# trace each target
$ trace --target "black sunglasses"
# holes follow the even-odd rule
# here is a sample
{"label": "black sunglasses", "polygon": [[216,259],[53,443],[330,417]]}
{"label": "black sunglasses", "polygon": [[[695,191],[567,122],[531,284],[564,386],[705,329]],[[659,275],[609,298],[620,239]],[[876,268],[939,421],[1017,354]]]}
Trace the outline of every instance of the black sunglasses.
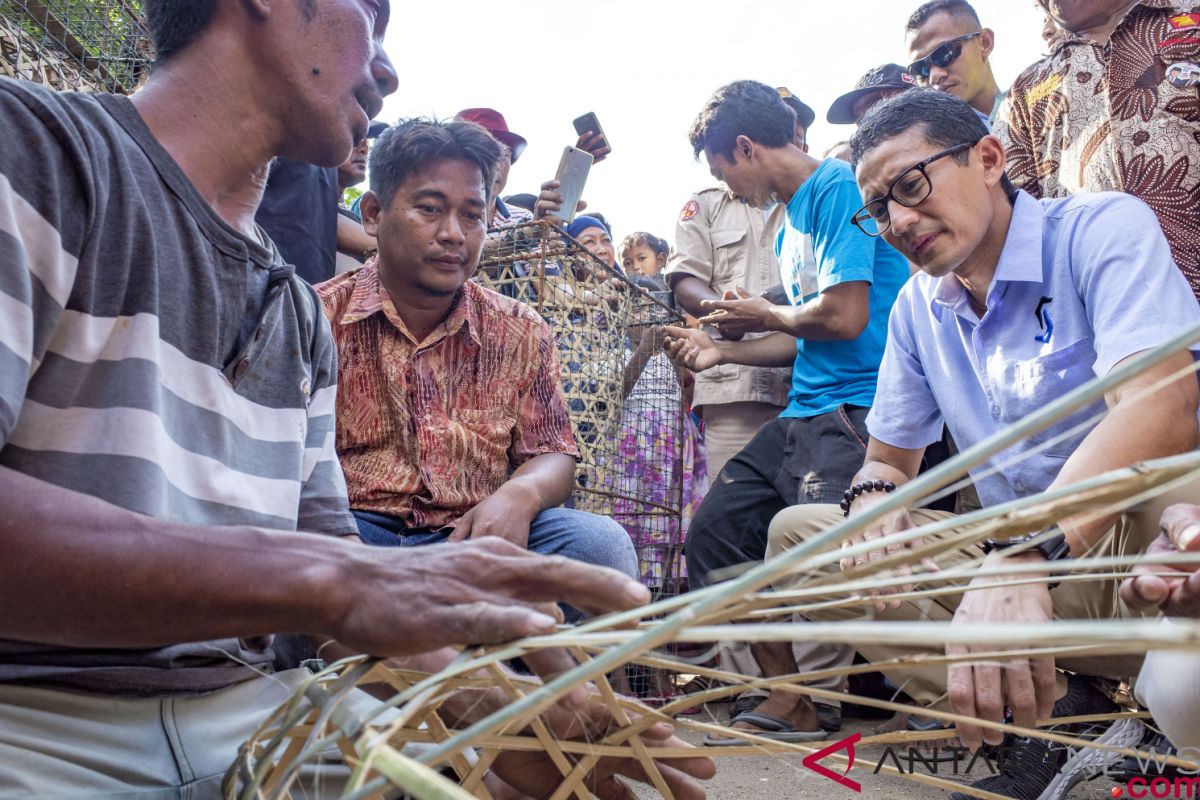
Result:
{"label": "black sunglasses", "polygon": [[976,31],[949,40],[940,45],[926,56],[911,63],[906,71],[916,79],[928,82],[931,72],[931,68],[935,66],[944,69],[954,62],[961,54],[963,43],[982,34],[982,31]]}
{"label": "black sunglasses", "polygon": [[[943,150],[906,169],[889,184],[887,193],[870,201],[863,206],[852,216],[851,221],[861,231],[869,236],[880,236],[889,229],[891,224],[888,203],[893,201],[904,207],[915,207],[924,201],[932,192],[932,182],[926,169],[938,160],[973,147],[979,140],[974,142],[962,143]],[[867,222],[873,222],[874,226],[869,226]]]}

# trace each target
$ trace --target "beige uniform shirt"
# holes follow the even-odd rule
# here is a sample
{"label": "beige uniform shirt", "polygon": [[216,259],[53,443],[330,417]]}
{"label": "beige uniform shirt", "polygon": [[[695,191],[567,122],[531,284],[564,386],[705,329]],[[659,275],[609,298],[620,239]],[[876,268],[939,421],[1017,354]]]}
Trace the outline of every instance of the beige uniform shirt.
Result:
{"label": "beige uniform shirt", "polygon": [[[717,295],[739,286],[754,295],[781,282],[773,241],[783,214],[767,215],[735,198],[725,186],[718,186],[696,192],[683,208],[676,229],[673,252],[664,274],[690,275],[704,281]],[[791,369],[722,365],[696,374],[694,406],[740,402],[763,402],[785,407],[791,384]],[[720,339],[715,329],[706,326],[705,331]]]}

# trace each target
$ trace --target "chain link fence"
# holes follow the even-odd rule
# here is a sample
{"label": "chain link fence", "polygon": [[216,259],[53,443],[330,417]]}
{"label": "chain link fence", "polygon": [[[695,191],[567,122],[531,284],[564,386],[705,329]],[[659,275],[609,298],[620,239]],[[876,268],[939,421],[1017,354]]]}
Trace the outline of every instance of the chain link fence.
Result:
{"label": "chain link fence", "polygon": [[0,0],[0,75],[35,82],[57,90],[100,91],[128,94],[139,86],[148,73],[151,56],[151,46],[142,18],[139,0]]}

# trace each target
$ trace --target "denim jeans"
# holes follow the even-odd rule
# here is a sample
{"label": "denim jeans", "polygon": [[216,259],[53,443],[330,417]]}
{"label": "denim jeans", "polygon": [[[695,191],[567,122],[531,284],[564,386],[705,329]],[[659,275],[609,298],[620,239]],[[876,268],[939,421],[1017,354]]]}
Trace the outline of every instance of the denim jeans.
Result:
{"label": "denim jeans", "polygon": [[[588,564],[612,568],[635,579],[639,577],[638,560],[629,534],[612,519],[587,512],[564,508],[552,508],[541,511],[531,523],[527,546],[530,551],[544,555],[558,555]],[[446,542],[452,529],[407,529],[399,519],[376,513],[353,510],[361,539],[368,545],[412,547]],[[573,608],[563,605],[568,622],[578,622],[585,615]]]}

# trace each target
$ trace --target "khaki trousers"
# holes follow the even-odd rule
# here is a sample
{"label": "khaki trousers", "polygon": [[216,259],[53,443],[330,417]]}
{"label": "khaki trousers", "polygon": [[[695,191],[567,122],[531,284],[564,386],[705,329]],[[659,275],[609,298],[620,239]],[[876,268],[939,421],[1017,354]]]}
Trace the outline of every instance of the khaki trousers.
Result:
{"label": "khaki trousers", "polygon": [[[308,674],[297,669],[258,678],[209,694],[151,698],[123,697],[62,691],[9,684],[0,685],[0,798],[104,798],[108,800],[219,800],[221,783],[239,748]],[[339,797],[350,773],[335,750],[320,766],[304,770],[294,794],[304,798]],[[366,692],[356,691],[347,699],[357,711],[361,704],[378,704]]]}
{"label": "khaki trousers", "polygon": [[[1159,531],[1158,525],[1163,509],[1174,502],[1196,501],[1198,485],[1193,483],[1166,493],[1127,511],[1089,552],[1090,556],[1126,555],[1143,552]],[[1119,600],[1117,580],[1063,583],[1051,592],[1055,618],[1093,620],[1142,617]],[[767,560],[829,528],[843,518],[839,506],[810,504],[789,507],[775,516],[770,526]],[[917,703],[943,707],[946,688],[946,666],[940,665],[885,670]],[[877,613],[875,619],[911,621],[950,621],[962,595],[949,595],[904,602],[899,608]],[[1058,659],[1058,667],[1083,674],[1119,678],[1136,676],[1141,666],[1142,656],[1095,656]],[[932,652],[928,648],[856,644],[857,651],[871,662]],[[864,611],[853,608],[817,610],[806,615],[816,621],[837,621],[861,618]],[[973,544],[968,550],[948,553],[938,560],[943,567],[954,566],[983,553]],[[909,511],[917,526],[955,515],[945,512],[918,509]],[[797,587],[797,581],[785,579],[774,585],[783,590]],[[954,537],[953,530],[930,539]],[[838,570],[836,562],[827,569]]]}
{"label": "khaki trousers", "polygon": [[778,417],[785,408],[768,403],[744,401],[700,406],[704,424],[705,458],[710,481],[714,481],[727,461],[744,448],[764,424]]}

